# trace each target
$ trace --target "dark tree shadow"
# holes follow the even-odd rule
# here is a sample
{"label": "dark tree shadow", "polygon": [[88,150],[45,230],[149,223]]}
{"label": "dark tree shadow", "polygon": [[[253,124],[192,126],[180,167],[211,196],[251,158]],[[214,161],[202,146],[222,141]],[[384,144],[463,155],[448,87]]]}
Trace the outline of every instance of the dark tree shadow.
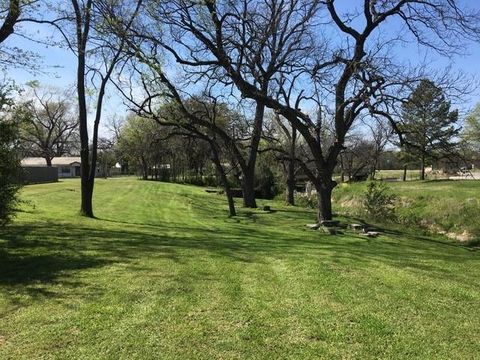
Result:
{"label": "dark tree shadow", "polygon": [[[26,293],[37,291],[40,296],[45,289],[37,289],[31,284],[68,283],[72,279],[79,280],[73,275],[79,271],[108,266],[117,263],[126,263],[132,271],[140,271],[145,266],[141,260],[147,257],[161,257],[180,264],[185,261],[194,260],[200,249],[203,256],[227,258],[232,261],[244,263],[263,263],[268,258],[287,258],[293,262],[316,261],[354,264],[355,267],[367,269],[380,263],[401,269],[410,268],[430,276],[466,283],[472,280],[452,271],[452,265],[459,264],[478,265],[478,253],[454,244],[426,236],[389,229],[381,229],[382,236],[371,239],[346,228],[343,235],[331,236],[304,228],[305,217],[293,211],[291,226],[299,228],[294,231],[284,226],[264,226],[253,221],[248,223],[233,223],[225,219],[229,226],[207,228],[191,225],[139,223],[106,219],[98,222],[98,227],[50,223],[15,224],[0,231],[0,286],[23,288]],[[288,215],[282,211],[270,214],[269,221],[282,223]],[[344,218],[343,222],[359,221],[360,219]],[[129,224],[136,227],[129,231]],[[117,231],[113,224],[119,224]],[[198,277],[203,274],[191,274]]]}

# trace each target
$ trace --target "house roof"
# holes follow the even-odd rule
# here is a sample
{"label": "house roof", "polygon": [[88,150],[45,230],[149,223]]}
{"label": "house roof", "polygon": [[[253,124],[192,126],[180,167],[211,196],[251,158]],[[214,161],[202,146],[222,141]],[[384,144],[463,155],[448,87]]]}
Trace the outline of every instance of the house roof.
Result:
{"label": "house roof", "polygon": [[[79,157],[57,157],[52,159],[52,166],[67,166],[75,164],[80,164],[81,162],[81,158]],[[21,161],[21,165],[25,167],[40,167],[45,166],[46,168],[46,161],[44,158],[38,157],[26,157],[28,158],[25,158]]]}

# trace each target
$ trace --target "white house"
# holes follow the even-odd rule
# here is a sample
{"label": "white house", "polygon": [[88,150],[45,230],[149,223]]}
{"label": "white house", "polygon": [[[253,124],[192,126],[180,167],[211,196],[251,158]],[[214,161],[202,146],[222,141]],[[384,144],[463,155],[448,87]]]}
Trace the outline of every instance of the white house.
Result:
{"label": "white house", "polygon": [[[58,177],[61,178],[80,177],[80,170],[81,162],[80,157],[57,157],[52,159],[52,167],[56,167],[58,170]],[[31,167],[47,167],[45,159],[40,157],[27,157],[21,161],[21,166],[26,168]]]}

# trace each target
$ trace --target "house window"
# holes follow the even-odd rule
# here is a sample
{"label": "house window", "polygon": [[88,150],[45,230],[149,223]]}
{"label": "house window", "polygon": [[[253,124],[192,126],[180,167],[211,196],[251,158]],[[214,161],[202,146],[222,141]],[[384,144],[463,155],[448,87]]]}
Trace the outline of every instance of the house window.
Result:
{"label": "house window", "polygon": [[68,167],[62,167],[61,170],[61,174],[70,174],[70,168]]}

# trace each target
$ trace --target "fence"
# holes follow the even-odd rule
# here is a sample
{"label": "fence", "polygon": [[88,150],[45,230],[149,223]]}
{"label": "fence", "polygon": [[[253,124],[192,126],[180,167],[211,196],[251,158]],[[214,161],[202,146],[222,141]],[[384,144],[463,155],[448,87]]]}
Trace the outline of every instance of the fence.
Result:
{"label": "fence", "polygon": [[56,182],[58,181],[58,168],[54,167],[23,167],[23,173],[21,177],[22,182],[28,184]]}

